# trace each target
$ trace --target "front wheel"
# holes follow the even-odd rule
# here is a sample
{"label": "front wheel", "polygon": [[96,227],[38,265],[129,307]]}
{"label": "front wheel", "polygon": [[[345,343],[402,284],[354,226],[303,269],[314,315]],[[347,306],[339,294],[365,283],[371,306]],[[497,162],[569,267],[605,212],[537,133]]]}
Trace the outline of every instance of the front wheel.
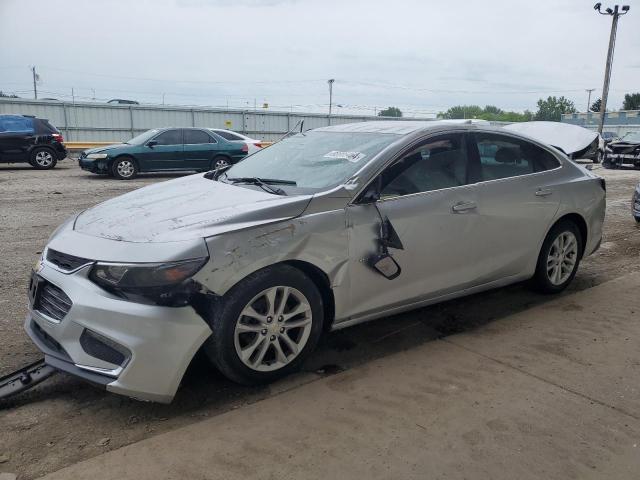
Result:
{"label": "front wheel", "polygon": [[247,385],[265,384],[280,378],[297,369],[315,347],[322,332],[323,314],[322,298],[314,282],[299,270],[287,265],[277,265],[253,273],[233,287],[216,305],[212,305],[207,317],[213,333],[204,346],[205,352],[219,370],[231,380]]}
{"label": "front wheel", "polygon": [[137,174],[138,170],[135,161],[131,158],[127,157],[123,157],[115,160],[112,165],[111,172],[114,177],[118,179],[126,180],[134,178]]}
{"label": "front wheel", "polygon": [[569,285],[575,276],[582,256],[582,241],[581,234],[577,226],[572,221],[564,220],[555,225],[548,234],[540,251],[535,274],[533,278],[534,288],[543,293],[559,293]]}
{"label": "front wheel", "polygon": [[41,170],[50,169],[54,168],[57,163],[57,160],[51,150],[47,148],[37,148],[32,151],[31,156],[30,162],[33,167]]}

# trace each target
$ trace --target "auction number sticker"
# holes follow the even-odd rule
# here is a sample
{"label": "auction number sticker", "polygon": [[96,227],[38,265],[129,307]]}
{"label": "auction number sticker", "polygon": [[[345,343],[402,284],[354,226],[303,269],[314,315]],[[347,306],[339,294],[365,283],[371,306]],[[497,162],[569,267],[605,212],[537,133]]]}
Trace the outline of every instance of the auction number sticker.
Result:
{"label": "auction number sticker", "polygon": [[364,158],[366,154],[359,152],[337,151],[331,151],[324,155],[323,158],[331,159],[344,160],[354,163],[358,162]]}

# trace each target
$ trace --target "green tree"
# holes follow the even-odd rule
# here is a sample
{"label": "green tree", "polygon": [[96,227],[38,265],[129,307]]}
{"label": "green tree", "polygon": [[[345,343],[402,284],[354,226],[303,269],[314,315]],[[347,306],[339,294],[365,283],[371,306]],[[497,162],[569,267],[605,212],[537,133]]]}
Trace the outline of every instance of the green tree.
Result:
{"label": "green tree", "polygon": [[640,110],[640,93],[625,94],[622,110]]}
{"label": "green tree", "polygon": [[505,111],[495,106],[488,105],[483,108],[476,105],[461,105],[449,108],[446,112],[442,112],[438,114],[438,118],[447,119],[482,119],[490,121],[506,121],[510,122],[529,121],[533,118],[533,114],[529,110],[522,113],[510,111]]}
{"label": "green tree", "polygon": [[550,96],[545,100],[540,98],[537,103],[538,109],[535,115],[535,120],[552,121],[561,121],[561,115],[567,113],[575,113],[576,109],[574,103],[563,96],[560,97]]}
{"label": "green tree", "polygon": [[17,95],[13,94],[7,94],[2,91],[0,91],[0,97],[11,98],[20,98]]}
{"label": "green tree", "polygon": [[591,111],[594,112],[600,112],[602,102],[600,98],[598,98],[598,99],[594,101],[590,108]]}
{"label": "green tree", "polygon": [[442,112],[438,114],[438,117],[444,119],[469,119],[478,118],[483,113],[483,109],[479,106],[475,105],[460,105],[449,108],[446,112]]}
{"label": "green tree", "polygon": [[400,109],[396,107],[388,107],[388,108],[381,110],[378,114],[378,116],[389,117],[402,117],[403,115]]}

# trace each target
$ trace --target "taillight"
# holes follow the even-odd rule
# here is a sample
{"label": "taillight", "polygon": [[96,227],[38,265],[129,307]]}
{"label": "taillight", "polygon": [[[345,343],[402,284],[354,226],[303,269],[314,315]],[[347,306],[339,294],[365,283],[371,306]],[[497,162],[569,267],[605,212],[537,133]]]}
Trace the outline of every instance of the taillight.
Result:
{"label": "taillight", "polygon": [[64,141],[63,135],[55,133],[53,135],[52,133],[53,140],[59,142],[59,143],[63,143]]}
{"label": "taillight", "polygon": [[249,149],[248,145],[245,143],[243,143],[242,150],[243,153],[248,153]]}

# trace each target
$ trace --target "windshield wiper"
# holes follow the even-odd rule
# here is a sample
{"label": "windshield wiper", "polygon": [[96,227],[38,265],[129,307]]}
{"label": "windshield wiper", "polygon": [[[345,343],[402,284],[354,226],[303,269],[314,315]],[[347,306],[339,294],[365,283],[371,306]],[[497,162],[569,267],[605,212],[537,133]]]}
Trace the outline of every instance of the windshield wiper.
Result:
{"label": "windshield wiper", "polygon": [[285,191],[279,188],[270,186],[270,184],[278,184],[295,186],[296,182],[294,181],[277,179],[267,179],[256,177],[227,177],[226,180],[233,184],[249,184],[258,186],[267,192],[279,195],[287,195]]}

